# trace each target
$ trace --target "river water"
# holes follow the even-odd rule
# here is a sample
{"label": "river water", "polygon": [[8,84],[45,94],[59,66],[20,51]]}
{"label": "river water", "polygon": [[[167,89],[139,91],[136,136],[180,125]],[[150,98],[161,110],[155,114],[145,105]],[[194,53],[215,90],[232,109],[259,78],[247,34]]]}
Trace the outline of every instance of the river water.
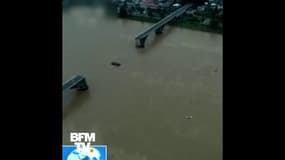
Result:
{"label": "river water", "polygon": [[[63,81],[67,80],[77,73],[85,76],[90,90],[86,92],[65,92],[63,96],[63,144],[70,144],[69,139],[70,132],[83,131],[96,132],[96,144],[108,144],[108,160],[222,160],[222,75],[223,71],[222,60],[222,35],[173,27],[166,27],[163,34],[159,36],[151,35],[147,40],[145,49],[139,49],[135,47],[135,35],[151,24],[136,21],[107,17],[102,9],[96,8],[77,7],[63,13]],[[110,65],[113,61],[121,63],[120,67]]]}

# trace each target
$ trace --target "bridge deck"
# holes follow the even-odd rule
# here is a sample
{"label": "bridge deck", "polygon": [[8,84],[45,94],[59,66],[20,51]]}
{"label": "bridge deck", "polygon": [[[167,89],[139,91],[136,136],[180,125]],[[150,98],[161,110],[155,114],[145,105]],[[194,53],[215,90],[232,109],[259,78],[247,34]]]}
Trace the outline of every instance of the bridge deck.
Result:
{"label": "bridge deck", "polygon": [[79,75],[77,75],[73,77],[69,80],[63,83],[63,90],[70,89],[71,89],[77,85],[79,83],[85,79],[85,78]]}
{"label": "bridge deck", "polygon": [[140,39],[145,37],[152,31],[156,30],[166,24],[170,21],[176,17],[177,17],[184,13],[184,12],[192,5],[188,4],[184,6],[171,13],[167,16],[162,19],[158,22],[149,27],[140,33],[135,36],[135,39]]}

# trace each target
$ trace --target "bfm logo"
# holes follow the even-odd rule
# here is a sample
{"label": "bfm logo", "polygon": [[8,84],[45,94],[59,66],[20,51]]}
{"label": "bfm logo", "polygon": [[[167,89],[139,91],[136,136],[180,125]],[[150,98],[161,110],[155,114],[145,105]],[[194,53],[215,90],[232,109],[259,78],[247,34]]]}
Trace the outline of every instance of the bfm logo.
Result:
{"label": "bfm logo", "polygon": [[[70,133],[70,142],[73,142],[75,146],[76,146],[78,150],[82,150],[83,151],[88,150],[90,148],[90,144],[91,142],[95,142],[95,133]],[[87,142],[86,145],[84,142]],[[82,140],[83,140],[85,141],[82,142]]]}
{"label": "bfm logo", "polygon": [[90,133],[84,132],[76,133],[72,132],[74,133],[70,133],[70,142],[74,142],[74,146],[71,145],[71,146],[64,145],[63,148],[63,160],[107,160],[107,146],[105,145],[91,145],[91,142],[95,143],[95,133]]}

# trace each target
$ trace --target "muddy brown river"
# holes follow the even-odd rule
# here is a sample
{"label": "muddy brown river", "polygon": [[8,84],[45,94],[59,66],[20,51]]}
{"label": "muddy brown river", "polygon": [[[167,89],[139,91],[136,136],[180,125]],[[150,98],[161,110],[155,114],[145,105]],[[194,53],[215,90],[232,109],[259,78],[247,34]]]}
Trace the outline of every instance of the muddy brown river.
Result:
{"label": "muddy brown river", "polygon": [[[96,132],[96,144],[108,145],[108,160],[222,160],[222,76],[223,72],[222,51],[223,42],[222,35],[173,27],[166,27],[163,34],[159,36],[151,35],[147,40],[145,49],[139,49],[135,47],[135,35],[151,24],[142,22],[109,17],[104,14],[104,10],[80,7],[71,9],[67,12],[63,12],[63,80],[65,81],[77,74],[85,76],[90,89],[86,92],[66,91],[63,96],[63,144],[70,145],[69,138],[70,132],[84,131]],[[119,62],[121,66],[112,66],[111,62]]]}

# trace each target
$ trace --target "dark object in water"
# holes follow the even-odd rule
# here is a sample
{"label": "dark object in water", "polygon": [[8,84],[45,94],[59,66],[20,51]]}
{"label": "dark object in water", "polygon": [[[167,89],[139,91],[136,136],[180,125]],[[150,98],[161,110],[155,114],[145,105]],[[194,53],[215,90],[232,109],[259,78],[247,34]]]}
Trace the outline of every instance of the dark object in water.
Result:
{"label": "dark object in water", "polygon": [[121,64],[117,62],[112,62],[111,64],[114,66],[119,67]]}

